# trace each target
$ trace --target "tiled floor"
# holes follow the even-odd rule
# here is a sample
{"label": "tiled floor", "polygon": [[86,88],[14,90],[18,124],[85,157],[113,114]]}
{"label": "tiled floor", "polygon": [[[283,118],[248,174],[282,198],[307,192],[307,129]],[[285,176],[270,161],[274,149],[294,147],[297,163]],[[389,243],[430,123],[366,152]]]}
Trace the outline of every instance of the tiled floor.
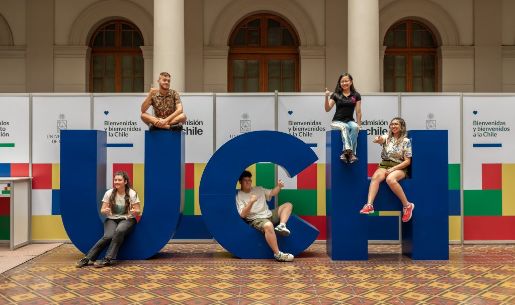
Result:
{"label": "tiled floor", "polygon": [[5,243],[0,245],[0,273],[2,273],[36,257],[62,244],[60,243],[31,244],[19,248],[13,251],[10,250],[9,244]]}
{"label": "tiled floor", "polygon": [[71,244],[61,246],[0,275],[0,304],[209,304],[515,304],[515,245],[461,246],[451,246],[450,261],[413,261],[400,255],[400,247],[396,245],[370,245],[370,261],[352,262],[332,261],[326,256],[324,244],[316,244],[312,246],[292,263],[280,263],[270,260],[244,260],[233,258],[217,244],[169,244],[153,259],[142,261],[126,261],[109,268],[97,269],[90,267],[75,269],[74,264],[82,255]]}

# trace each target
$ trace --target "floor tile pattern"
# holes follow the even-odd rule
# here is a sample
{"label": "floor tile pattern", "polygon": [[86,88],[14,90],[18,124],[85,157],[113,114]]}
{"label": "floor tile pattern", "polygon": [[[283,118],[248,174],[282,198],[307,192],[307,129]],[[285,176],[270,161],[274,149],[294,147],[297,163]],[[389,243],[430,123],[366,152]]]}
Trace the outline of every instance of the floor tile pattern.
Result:
{"label": "floor tile pattern", "polygon": [[2,273],[26,262],[46,252],[51,250],[56,247],[60,246],[63,243],[53,243],[31,244],[21,247],[11,251],[8,243],[0,244],[0,273]]}
{"label": "floor tile pattern", "polygon": [[0,304],[184,304],[188,305],[219,304],[515,304],[515,245],[478,245],[450,246],[450,261],[414,261],[400,254],[400,245],[370,245],[368,261],[332,261],[327,257],[324,244],[314,244],[292,263],[279,263],[272,260],[245,260],[234,258],[217,244],[169,244],[154,258],[143,261],[125,261],[108,268],[96,269],[90,266],[80,269],[75,268],[74,264],[82,255],[73,245],[65,244],[0,275]]}

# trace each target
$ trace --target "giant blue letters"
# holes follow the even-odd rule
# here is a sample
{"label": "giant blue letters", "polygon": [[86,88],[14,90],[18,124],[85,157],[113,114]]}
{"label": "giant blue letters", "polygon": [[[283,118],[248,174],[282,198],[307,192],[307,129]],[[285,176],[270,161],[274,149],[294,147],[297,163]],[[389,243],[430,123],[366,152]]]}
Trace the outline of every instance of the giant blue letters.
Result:
{"label": "giant blue letters", "polygon": [[[201,181],[200,192],[200,201],[204,222],[217,241],[235,256],[243,258],[269,258],[273,256],[262,234],[249,226],[239,217],[235,204],[235,184],[241,172],[250,165],[259,162],[272,162],[284,167],[293,177],[318,159],[313,151],[302,141],[288,134],[272,131],[257,131],[245,134],[230,140],[216,151],[207,165]],[[402,227],[403,243],[403,253],[410,255],[413,259],[448,259],[447,148],[447,131],[411,131],[410,136],[413,140],[412,178],[401,182],[408,197],[416,206],[413,219]],[[145,201],[144,216],[121,248],[119,259],[145,259],[157,253],[173,236],[181,215],[183,198],[184,134],[159,131],[145,134]],[[103,231],[98,204],[105,190],[106,180],[106,133],[101,131],[78,131],[64,130],[61,137],[61,211],[64,226],[71,240],[82,252],[86,252],[102,236]],[[343,164],[339,159],[341,139],[338,131],[329,131],[327,135],[327,194],[328,254],[335,260],[367,259],[368,217],[357,213],[366,199],[368,185],[367,172],[366,135],[361,131],[358,142],[359,162],[351,165]],[[317,238],[318,230],[298,217],[292,215],[288,225],[293,231],[289,238],[278,238],[281,249],[296,254],[306,249]],[[400,203],[384,183],[380,189],[376,204],[376,210],[400,210]]]}
{"label": "giant blue letters", "polygon": [[[402,185],[409,200],[415,203],[416,207],[411,221],[402,225],[402,252],[416,260],[427,260],[448,259],[448,152],[447,131],[433,131],[410,131],[408,136],[412,139],[413,155],[411,170],[411,178],[401,181]],[[361,131],[358,140],[358,152],[360,159],[357,163],[350,165],[342,163],[339,159],[342,145],[341,138],[339,131],[328,131],[326,135],[327,144],[326,155],[327,165],[326,169],[327,199],[327,247],[329,256],[335,260],[364,260],[368,258],[368,247],[369,223],[374,217],[359,214],[360,209],[366,201],[369,183],[367,176],[367,144],[365,131]],[[402,205],[386,184],[382,183],[376,200],[374,204],[376,210],[400,210]]]}
{"label": "giant blue letters", "polygon": [[106,133],[101,131],[83,130],[61,130],[61,137],[60,156],[61,160],[60,169],[60,209],[64,227],[72,243],[85,254],[103,234],[103,228],[100,219],[97,205],[106,190]]}
{"label": "giant blue letters", "polygon": [[[256,162],[269,161],[282,165],[293,177],[317,159],[313,151],[304,143],[295,137],[274,131],[249,132],[232,140],[220,148],[213,156],[205,169],[200,190],[200,196],[203,219],[213,236],[227,249],[236,256],[244,258],[270,258],[272,254],[261,233],[247,226],[236,212],[234,186],[241,172],[248,166]],[[172,237],[177,227],[182,210],[182,187],[184,156],[183,133],[160,132],[145,132],[145,201],[144,216],[123,244],[118,257],[122,259],[145,259],[157,253]],[[61,136],[61,207],[63,223],[72,242],[83,252],[87,252],[103,233],[102,223],[98,213],[100,200],[105,191],[106,141],[106,133],[101,131],[80,131],[64,130]],[[278,238],[281,249],[296,254],[306,249],[318,236],[318,230],[298,217],[292,216],[288,224],[293,232],[289,238]]]}
{"label": "giant blue letters", "polygon": [[[235,197],[235,185],[242,171],[250,165],[260,162],[272,162],[281,166],[293,177],[318,159],[310,147],[297,138],[284,133],[272,131],[256,131],[241,135],[231,140],[218,149],[207,164],[202,177],[200,188],[200,204],[204,222],[214,237],[223,247],[236,256],[242,258],[272,258],[273,254],[266,242],[262,233],[252,228],[241,219],[236,210]],[[277,237],[280,249],[295,255],[301,252],[311,245],[318,235],[318,230],[308,223],[293,214],[288,223],[292,233],[288,238]]]}
{"label": "giant blue letters", "polygon": [[[163,248],[172,237],[175,231],[181,215],[183,198],[184,134],[172,132],[159,131],[157,132],[146,132],[145,139],[145,196],[144,215],[135,227],[133,232],[129,234],[120,250],[118,258],[123,259],[147,259]],[[62,130],[61,137],[61,211],[64,226],[71,241],[85,254],[103,234],[103,228],[97,204],[101,200],[106,188],[106,135],[104,131],[84,130]]]}

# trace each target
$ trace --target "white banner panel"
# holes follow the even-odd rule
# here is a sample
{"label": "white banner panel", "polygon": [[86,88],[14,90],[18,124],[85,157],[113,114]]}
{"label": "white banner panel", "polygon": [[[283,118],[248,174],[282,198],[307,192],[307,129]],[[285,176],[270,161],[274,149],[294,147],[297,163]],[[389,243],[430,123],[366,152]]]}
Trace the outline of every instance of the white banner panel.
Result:
{"label": "white banner panel", "polygon": [[405,119],[408,130],[448,130],[449,152],[448,150],[449,163],[454,164],[461,163],[460,149],[461,145],[460,101],[461,99],[460,95],[425,96],[411,95],[401,96],[401,116]]}
{"label": "white banner panel", "polygon": [[66,129],[83,130],[91,129],[90,122],[90,95],[69,95],[39,96],[35,95],[33,98],[32,153],[32,157],[33,163],[60,163],[60,130]]}
{"label": "white banner panel", "polygon": [[[380,163],[381,159],[380,155],[381,151],[381,146],[372,142],[375,137],[385,133],[388,131],[389,123],[392,118],[397,117],[399,113],[398,110],[399,108],[398,95],[362,95],[362,129],[366,129],[368,135],[367,139],[368,153],[368,163]],[[357,151],[358,157],[361,152]]]}
{"label": "white banner panel", "polygon": [[327,113],[324,108],[324,94],[314,94],[312,95],[279,95],[278,100],[278,131],[284,132],[297,137],[312,147],[319,159],[317,163],[325,163],[325,153],[326,131],[331,129],[330,124],[334,113],[334,109]]}
{"label": "white banner panel", "polygon": [[0,96],[0,163],[29,163],[29,112],[29,96]]}
{"label": "white banner panel", "polygon": [[[330,124],[334,113],[334,109],[327,113],[324,108],[324,95],[321,93],[312,93],[314,94],[292,95],[294,94],[279,95],[278,100],[278,131],[284,132],[297,137],[309,145],[310,145],[319,158],[317,163],[325,163],[326,158],[325,155],[326,131],[331,129]],[[290,178],[284,169],[278,167],[278,178],[284,181],[286,189],[297,189],[297,184],[296,177]]]}
{"label": "white banner panel", "polygon": [[112,163],[144,163],[144,131],[148,130],[148,126],[142,122],[140,117],[141,113],[141,105],[147,95],[139,94],[137,95],[95,95],[93,99],[94,109],[94,129],[99,130],[105,130],[107,133],[107,185],[112,186]]}
{"label": "white banner panel", "polygon": [[183,105],[183,110],[187,117],[187,121],[184,126],[184,131],[186,135],[185,142],[185,163],[207,163],[213,153],[214,139],[214,107],[213,96],[212,94],[194,95],[183,94],[181,98]]}
{"label": "white banner panel", "polygon": [[217,149],[227,141],[241,134],[252,131],[263,130],[275,130],[275,98],[273,94],[246,94],[238,95],[233,94],[229,95],[217,95],[216,100],[216,145]]}
{"label": "white banner panel", "polygon": [[471,96],[463,95],[463,153],[464,157],[463,164],[463,186],[465,190],[482,190],[482,163],[515,163],[515,135],[514,131],[515,125],[515,96]]}

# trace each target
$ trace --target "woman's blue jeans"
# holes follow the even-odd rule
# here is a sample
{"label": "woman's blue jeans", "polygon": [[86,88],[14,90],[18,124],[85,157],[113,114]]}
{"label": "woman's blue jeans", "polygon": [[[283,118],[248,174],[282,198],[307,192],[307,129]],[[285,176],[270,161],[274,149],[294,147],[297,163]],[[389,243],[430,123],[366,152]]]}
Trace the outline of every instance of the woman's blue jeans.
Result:
{"label": "woman's blue jeans", "polygon": [[347,150],[352,150],[355,156],[356,155],[357,137],[358,137],[359,129],[357,123],[353,121],[350,121],[346,123],[339,121],[332,121],[331,126],[333,129],[337,129],[341,131],[341,134],[343,145],[342,151]]}

